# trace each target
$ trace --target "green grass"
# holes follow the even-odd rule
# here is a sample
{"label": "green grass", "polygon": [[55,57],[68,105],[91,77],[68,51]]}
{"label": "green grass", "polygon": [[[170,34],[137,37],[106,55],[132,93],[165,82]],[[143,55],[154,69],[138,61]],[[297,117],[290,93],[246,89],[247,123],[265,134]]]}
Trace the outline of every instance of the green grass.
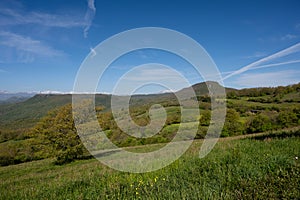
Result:
{"label": "green grass", "polygon": [[[195,141],[186,154],[166,168],[153,172],[141,174],[133,174],[115,171],[103,165],[94,159],[78,161],[62,166],[54,166],[51,159],[4,167],[0,167],[0,199],[126,199],[300,199],[299,187],[300,183],[300,162],[294,158],[300,155],[300,137],[291,137],[281,139],[271,138],[263,140],[249,139],[220,141],[209,155],[203,159],[197,158],[202,140]],[[146,151],[153,149],[146,146]]]}

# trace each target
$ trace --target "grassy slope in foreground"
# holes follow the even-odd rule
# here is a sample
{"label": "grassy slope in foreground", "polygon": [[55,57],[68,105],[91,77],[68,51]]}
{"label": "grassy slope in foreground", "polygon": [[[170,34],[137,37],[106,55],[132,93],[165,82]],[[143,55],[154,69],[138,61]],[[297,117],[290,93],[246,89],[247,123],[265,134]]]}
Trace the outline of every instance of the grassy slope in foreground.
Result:
{"label": "grassy slope in foreground", "polygon": [[141,198],[154,199],[271,199],[296,199],[300,197],[299,187],[300,183],[300,164],[296,157],[300,155],[300,137],[290,137],[292,138],[259,140],[250,139],[236,140],[226,140],[220,141],[208,156],[203,159],[198,159],[198,154],[202,141],[196,141],[184,156],[166,168],[153,172],[141,174],[133,174],[115,171],[101,164],[94,159],[74,162],[68,165],[58,166],[51,164],[51,160],[38,161],[0,168],[0,199],[137,199]]}

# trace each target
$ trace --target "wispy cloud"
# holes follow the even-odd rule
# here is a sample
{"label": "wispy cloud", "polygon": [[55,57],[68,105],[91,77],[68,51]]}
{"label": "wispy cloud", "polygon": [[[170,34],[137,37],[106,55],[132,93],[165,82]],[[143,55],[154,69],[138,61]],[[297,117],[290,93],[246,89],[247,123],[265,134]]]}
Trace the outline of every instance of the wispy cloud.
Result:
{"label": "wispy cloud", "polygon": [[141,65],[130,70],[121,77],[120,76],[116,89],[111,93],[118,94],[132,94],[133,91],[140,93],[155,93],[160,92],[165,90],[169,90],[176,91],[182,88],[190,86],[189,82],[178,72],[173,69],[163,65],[156,63],[148,63],[150,64]]}
{"label": "wispy cloud", "polygon": [[63,52],[55,49],[38,40],[35,40],[29,37],[28,37],[10,32],[4,31],[0,31],[0,45],[2,45],[11,48],[15,50],[17,55],[16,56],[18,62],[32,62],[35,58],[35,56],[52,57],[59,56],[63,56],[64,54]]}
{"label": "wispy cloud", "polygon": [[[281,35],[271,36],[263,38],[258,38],[258,41],[265,43],[266,42],[270,42],[274,43],[283,42],[295,40],[299,38],[300,36],[299,34],[298,34],[286,33],[288,34]],[[300,28],[299,29],[300,31]]]}
{"label": "wispy cloud", "polygon": [[84,36],[84,38],[87,38],[88,34],[88,32],[92,24],[92,22],[96,13],[96,9],[94,0],[87,0],[88,6],[84,19],[85,23],[85,27],[83,32]]}
{"label": "wispy cloud", "polygon": [[0,26],[5,26],[34,24],[43,26],[52,27],[66,28],[79,27],[83,27],[87,25],[87,22],[81,19],[80,16],[68,15],[63,15],[38,12],[30,12],[28,13],[21,10],[16,9],[16,10],[8,8],[0,8],[0,13],[2,16],[0,19]]}
{"label": "wispy cloud", "polygon": [[254,54],[249,56],[248,56],[243,57],[247,59],[252,58],[259,58],[263,57],[267,55],[265,52],[255,52]]}
{"label": "wispy cloud", "polygon": [[281,85],[289,85],[300,81],[300,71],[296,70],[285,70],[281,71],[274,72],[258,73],[247,73],[240,76],[234,81],[234,84],[243,87],[264,87],[269,86],[269,87]]}
{"label": "wispy cloud", "polygon": [[[276,59],[281,58],[283,57],[300,51],[300,43],[298,43],[290,47],[280,51],[276,53],[261,59],[248,65],[241,68],[240,69],[233,72],[224,77],[223,80],[225,80],[231,77],[245,72],[256,67],[263,65],[268,62]],[[275,64],[274,62],[273,66]]]}
{"label": "wispy cloud", "polygon": [[280,40],[285,41],[286,40],[290,40],[298,38],[298,36],[296,35],[291,34],[287,34],[283,36],[280,38]]}
{"label": "wispy cloud", "polygon": [[159,68],[153,67],[152,69],[149,65],[149,67],[143,67],[140,69],[137,68],[137,69],[133,71],[135,73],[130,73],[129,75],[125,77],[125,80],[139,82],[158,81],[165,80],[163,81],[168,81],[177,82],[178,80],[178,75],[174,72],[170,71],[170,69],[162,68],[161,69]]}
{"label": "wispy cloud", "polygon": [[109,66],[110,69],[121,71],[119,70],[127,70],[131,68],[132,67],[134,66],[132,65],[131,65],[127,63],[128,64],[120,64],[116,65],[114,64]]}

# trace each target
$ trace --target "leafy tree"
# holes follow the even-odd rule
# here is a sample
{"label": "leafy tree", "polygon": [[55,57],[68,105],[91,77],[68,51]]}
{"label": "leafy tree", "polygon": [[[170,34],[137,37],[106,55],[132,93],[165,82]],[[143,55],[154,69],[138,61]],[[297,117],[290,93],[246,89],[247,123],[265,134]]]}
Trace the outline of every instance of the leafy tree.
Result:
{"label": "leafy tree", "polygon": [[258,132],[262,132],[273,129],[272,128],[272,126],[271,119],[267,116],[263,114],[258,114],[260,115],[256,115],[254,118],[250,119],[250,122],[247,129],[247,132],[252,133]]}
{"label": "leafy tree", "polygon": [[233,109],[228,109],[227,112],[225,121],[223,129],[221,135],[223,137],[238,135],[243,134],[244,129],[243,125],[240,121],[240,116],[238,112]]}
{"label": "leafy tree", "polygon": [[38,139],[42,142],[43,146],[40,150],[41,150],[43,154],[47,151],[48,153],[47,157],[56,156],[56,164],[62,164],[70,162],[76,159],[81,158],[86,151],[76,131],[72,115],[72,111],[71,104],[66,105],[53,111],[49,112],[47,116],[42,119],[36,126],[31,134],[32,136],[36,135]]}
{"label": "leafy tree", "polygon": [[297,114],[292,111],[282,111],[284,112],[280,112],[277,118],[278,124],[282,127],[287,127],[295,125],[297,125],[298,121],[298,119]]}

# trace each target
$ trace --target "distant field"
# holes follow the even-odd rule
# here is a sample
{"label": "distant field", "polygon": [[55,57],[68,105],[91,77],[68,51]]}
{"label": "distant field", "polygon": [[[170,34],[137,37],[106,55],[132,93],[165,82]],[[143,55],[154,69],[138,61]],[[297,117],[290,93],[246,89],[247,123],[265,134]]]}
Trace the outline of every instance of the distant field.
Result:
{"label": "distant field", "polygon": [[[185,155],[166,168],[154,172],[141,174],[133,174],[115,171],[101,164],[94,159],[77,161],[61,166],[54,165],[52,159],[48,159],[4,167],[0,167],[0,199],[119,199],[300,199],[299,187],[300,183],[300,161],[296,159],[300,154],[300,142],[299,131],[294,133],[286,132],[262,136],[257,136],[252,139],[227,140],[221,140],[207,157],[199,160],[198,155],[202,140],[196,140]],[[149,151],[154,145],[139,147],[139,151]]]}

